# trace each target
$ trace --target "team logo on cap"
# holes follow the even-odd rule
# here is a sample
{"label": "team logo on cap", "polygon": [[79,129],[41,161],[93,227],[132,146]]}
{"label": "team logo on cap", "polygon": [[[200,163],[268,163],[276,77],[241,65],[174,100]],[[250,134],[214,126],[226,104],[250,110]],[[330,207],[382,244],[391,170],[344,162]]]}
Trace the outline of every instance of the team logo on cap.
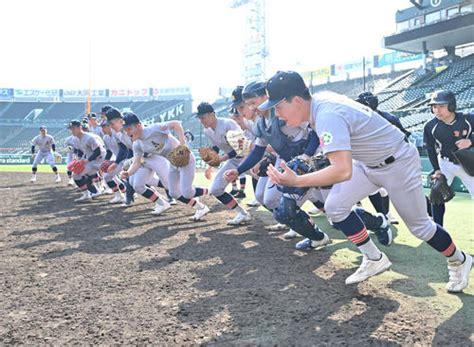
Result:
{"label": "team logo on cap", "polygon": [[328,145],[333,142],[332,141],[333,137],[331,133],[327,132],[323,132],[320,138],[320,145],[323,146]]}

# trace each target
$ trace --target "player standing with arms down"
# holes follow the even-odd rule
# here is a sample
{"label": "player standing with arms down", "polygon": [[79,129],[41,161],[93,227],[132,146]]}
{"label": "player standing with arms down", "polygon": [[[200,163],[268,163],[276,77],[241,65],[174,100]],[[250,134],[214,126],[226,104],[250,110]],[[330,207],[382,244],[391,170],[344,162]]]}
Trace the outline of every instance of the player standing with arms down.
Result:
{"label": "player standing with arms down", "polygon": [[[456,112],[456,101],[455,96],[451,91],[441,90],[433,93],[429,104],[435,117],[427,123],[424,128],[424,142],[427,149],[430,162],[434,170],[433,179],[438,179],[442,174],[446,177],[448,185],[452,184],[454,177],[458,176],[474,199],[474,177],[467,174],[454,155],[453,152],[459,149],[465,149],[473,146],[474,138],[474,115]],[[438,224],[443,225],[445,209],[445,204],[432,204],[432,209],[433,219]]]}
{"label": "player standing with arms down", "polygon": [[307,122],[315,129],[320,138],[321,145],[330,162],[330,166],[314,173],[298,176],[282,162],[282,172],[270,165],[268,174],[276,183],[288,186],[308,187],[334,185],[329,194],[325,203],[326,213],[332,220],[336,228],[340,230],[356,245],[363,255],[363,261],[358,270],[346,279],[346,284],[357,283],[388,269],[391,265],[386,255],[381,252],[370,238],[362,221],[351,209],[357,202],[381,187],[386,189],[395,207],[410,231],[446,257],[448,261],[449,279],[446,287],[449,292],[460,292],[468,286],[469,276],[472,265],[472,257],[456,247],[449,233],[430,219],[427,212],[421,177],[421,164],[417,149],[405,141],[405,136],[382,117],[367,107],[340,95],[332,93],[321,93],[311,96],[301,76],[295,72],[283,72],[279,71],[267,83],[268,101],[261,105],[261,109],[275,108],[278,116],[287,121],[288,125],[295,126]]}
{"label": "player standing with arms down", "polygon": [[[41,163],[43,159],[51,166],[52,170],[55,175],[55,182],[57,183],[62,182],[58,172],[56,165],[56,147],[54,137],[48,134],[47,133],[47,128],[41,125],[40,129],[40,134],[35,137],[31,142],[32,144],[31,151],[33,158],[34,156],[32,167],[32,176],[30,182],[34,183],[37,179],[36,176],[37,169],[37,165]],[[38,148],[38,152],[35,156],[35,151],[36,145]]]}

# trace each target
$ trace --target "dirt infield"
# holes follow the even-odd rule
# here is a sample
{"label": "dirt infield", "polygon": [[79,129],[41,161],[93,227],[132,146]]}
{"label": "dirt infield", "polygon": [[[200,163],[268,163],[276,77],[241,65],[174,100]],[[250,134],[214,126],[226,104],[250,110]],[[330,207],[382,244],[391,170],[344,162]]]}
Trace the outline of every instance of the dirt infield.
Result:
{"label": "dirt infield", "polygon": [[[151,205],[141,200],[129,209],[109,205],[105,196],[91,203],[79,204],[72,202],[77,195],[71,187],[53,185],[51,175],[39,174],[39,183],[28,185],[29,174],[0,173],[1,218],[0,223],[0,313],[0,340],[2,344],[101,344],[124,343],[248,345],[430,345],[473,345],[473,294],[448,295],[442,289],[448,274],[444,260],[438,257],[425,275],[414,280],[408,268],[419,264],[406,264],[357,286],[345,286],[344,281],[361,259],[337,231],[328,230],[335,243],[324,250],[302,253],[294,250],[294,241],[284,241],[279,233],[269,233],[262,228],[268,213],[255,211],[256,220],[252,225],[236,228],[224,224],[230,215],[211,197],[205,199],[214,210],[200,223],[187,220],[194,213],[189,207],[177,206],[158,218],[148,213]],[[392,261],[403,264],[417,255],[433,254],[429,248],[400,246],[391,256]],[[405,249],[410,254],[406,258],[400,253]]]}

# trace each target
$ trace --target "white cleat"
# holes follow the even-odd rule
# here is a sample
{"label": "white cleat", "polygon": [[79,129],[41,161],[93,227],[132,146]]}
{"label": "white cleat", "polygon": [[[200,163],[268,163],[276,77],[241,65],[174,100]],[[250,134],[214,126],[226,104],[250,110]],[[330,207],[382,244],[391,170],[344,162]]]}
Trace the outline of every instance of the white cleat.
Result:
{"label": "white cleat", "polygon": [[36,182],[36,175],[32,175],[31,179],[30,180],[31,184],[32,183]]}
{"label": "white cleat", "polygon": [[114,198],[112,198],[109,202],[113,204],[120,203],[124,202],[123,201],[123,199],[120,193],[121,192],[115,192]]}
{"label": "white cleat", "polygon": [[202,206],[204,207],[196,209],[196,211],[195,213],[190,219],[194,221],[198,221],[202,219],[205,215],[209,213],[210,211],[209,207],[205,205]]}
{"label": "white cleat", "polygon": [[468,286],[469,282],[469,278],[470,272],[472,268],[472,264],[473,260],[471,255],[464,253],[465,257],[465,261],[463,263],[457,262],[448,262],[449,280],[446,286],[447,291],[454,293],[461,292]]}
{"label": "white cleat", "polygon": [[381,273],[389,269],[392,264],[388,258],[384,253],[381,253],[381,260],[370,260],[367,255],[363,254],[363,259],[361,264],[357,271],[347,278],[345,282],[347,284],[353,284],[361,282],[371,277]]}
{"label": "white cleat", "polygon": [[171,205],[166,201],[162,199],[160,199],[158,203],[158,201],[156,202],[154,210],[150,213],[152,214],[157,215],[163,214],[162,213],[171,208]]}
{"label": "white cleat", "polygon": [[244,212],[244,213],[239,212],[235,218],[227,222],[228,225],[240,225],[245,224],[251,221],[252,217],[251,216],[248,212]]}
{"label": "white cleat", "polygon": [[55,182],[56,183],[60,183],[61,182],[61,178],[60,175],[56,175]]}
{"label": "white cleat", "polygon": [[177,200],[173,198],[169,199],[168,198],[168,203],[171,205],[175,205],[177,204]]}
{"label": "white cleat", "polygon": [[273,225],[267,226],[265,228],[266,230],[271,231],[279,231],[286,230],[289,228],[284,224],[278,223]]}
{"label": "white cleat", "polygon": [[247,206],[252,207],[256,207],[260,206],[260,204],[257,199],[254,198],[254,199],[248,202],[247,201]]}
{"label": "white cleat", "polygon": [[75,182],[74,182],[73,178],[69,178],[68,182],[68,186],[74,186]]}
{"label": "white cleat", "polygon": [[386,217],[389,223],[392,224],[396,225],[400,223],[399,222],[390,212],[388,213],[387,213]]}
{"label": "white cleat", "polygon": [[103,194],[99,191],[95,192],[97,193],[91,193],[90,195],[91,199],[94,198],[95,198],[102,195]]}
{"label": "white cleat", "polygon": [[91,194],[89,191],[84,191],[83,193],[82,191],[82,196],[74,200],[76,202],[86,201],[90,201],[92,199]]}
{"label": "white cleat", "polygon": [[286,239],[293,239],[298,237],[302,237],[302,236],[292,229],[289,230],[289,231],[283,234],[283,238]]}

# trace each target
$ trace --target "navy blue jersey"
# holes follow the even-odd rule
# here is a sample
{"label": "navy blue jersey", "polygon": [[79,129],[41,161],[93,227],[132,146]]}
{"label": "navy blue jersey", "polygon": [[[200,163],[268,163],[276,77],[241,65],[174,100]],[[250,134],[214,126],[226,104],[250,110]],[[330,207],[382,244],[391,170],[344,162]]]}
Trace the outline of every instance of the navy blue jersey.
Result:
{"label": "navy blue jersey", "polygon": [[455,119],[449,125],[435,118],[431,119],[424,127],[424,142],[427,149],[429,158],[432,165],[435,170],[439,170],[437,155],[439,153],[441,157],[446,158],[452,162],[457,164],[457,161],[453,154],[453,151],[457,150],[456,142],[461,139],[470,139],[473,141],[474,114],[464,114],[456,112],[455,115]]}

